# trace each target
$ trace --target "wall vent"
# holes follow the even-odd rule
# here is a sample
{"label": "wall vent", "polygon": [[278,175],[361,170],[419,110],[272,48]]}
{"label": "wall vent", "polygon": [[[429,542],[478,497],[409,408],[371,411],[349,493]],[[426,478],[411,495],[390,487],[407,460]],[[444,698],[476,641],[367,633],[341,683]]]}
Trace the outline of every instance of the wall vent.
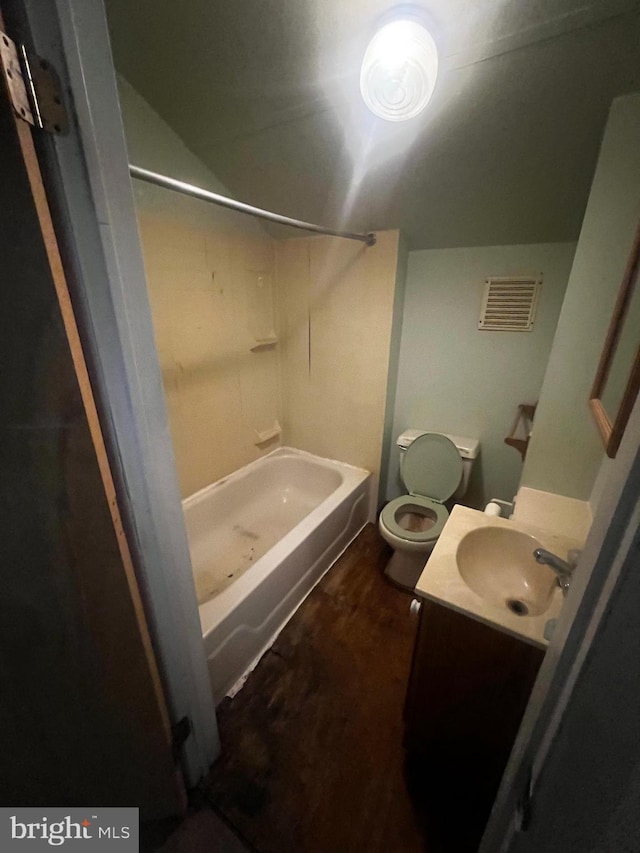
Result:
{"label": "wall vent", "polygon": [[484,330],[532,331],[542,280],[542,276],[534,277],[492,277],[486,279],[483,299],[478,328]]}

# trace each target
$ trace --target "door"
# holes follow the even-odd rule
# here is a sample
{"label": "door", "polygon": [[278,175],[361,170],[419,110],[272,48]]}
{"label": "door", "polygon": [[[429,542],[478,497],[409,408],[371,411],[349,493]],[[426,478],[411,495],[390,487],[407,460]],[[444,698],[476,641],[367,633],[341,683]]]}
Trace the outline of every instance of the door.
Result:
{"label": "door", "polygon": [[185,791],[172,754],[169,716],[120,513],[87,370],[28,125],[15,117],[3,84],[0,94],[0,547],[0,729],[4,738],[0,767],[0,802],[9,805],[136,805],[145,820],[182,812]]}

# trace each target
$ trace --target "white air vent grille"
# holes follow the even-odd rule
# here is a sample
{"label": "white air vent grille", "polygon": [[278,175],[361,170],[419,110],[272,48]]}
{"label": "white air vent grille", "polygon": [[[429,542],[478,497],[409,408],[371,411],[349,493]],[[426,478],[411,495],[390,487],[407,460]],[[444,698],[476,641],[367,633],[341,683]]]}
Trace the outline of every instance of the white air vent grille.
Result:
{"label": "white air vent grille", "polygon": [[543,276],[532,277],[487,278],[484,293],[478,328],[483,330],[532,331]]}

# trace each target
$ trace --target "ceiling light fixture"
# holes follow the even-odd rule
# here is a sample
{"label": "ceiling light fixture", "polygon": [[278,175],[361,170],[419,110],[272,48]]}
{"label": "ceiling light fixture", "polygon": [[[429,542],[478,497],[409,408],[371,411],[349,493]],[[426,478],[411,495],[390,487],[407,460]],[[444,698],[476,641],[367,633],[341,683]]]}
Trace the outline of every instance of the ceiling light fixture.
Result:
{"label": "ceiling light fixture", "polygon": [[438,68],[438,56],[435,42],[426,27],[413,17],[403,17],[385,24],[375,33],[368,46],[363,59],[360,77],[361,94],[367,106],[375,115],[388,121],[404,121],[415,117],[424,110],[432,95],[435,85]]}

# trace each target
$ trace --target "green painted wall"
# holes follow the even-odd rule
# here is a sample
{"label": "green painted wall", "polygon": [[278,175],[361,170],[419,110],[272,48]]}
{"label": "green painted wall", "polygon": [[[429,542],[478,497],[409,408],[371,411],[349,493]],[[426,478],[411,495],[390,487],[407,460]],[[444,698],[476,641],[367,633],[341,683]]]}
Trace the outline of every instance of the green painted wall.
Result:
{"label": "green painted wall", "polygon": [[521,484],[584,500],[589,500],[604,455],[602,443],[588,410],[588,397],[632,240],[640,218],[640,93],[615,99],[611,108],[571,273],[543,385],[534,429]]}
{"label": "green painted wall", "polygon": [[[511,500],[517,491],[522,465],[518,452],[504,444],[519,403],[537,401],[572,262],[575,244],[561,243],[417,251],[409,253],[398,375],[389,460],[387,499],[405,492],[398,477],[399,457],[394,438],[405,428],[414,427],[475,437],[481,441],[481,457],[476,462],[466,503],[480,508],[491,496]],[[543,272],[543,286],[535,325],[532,332],[479,331],[477,327],[486,276],[534,275]]]}

